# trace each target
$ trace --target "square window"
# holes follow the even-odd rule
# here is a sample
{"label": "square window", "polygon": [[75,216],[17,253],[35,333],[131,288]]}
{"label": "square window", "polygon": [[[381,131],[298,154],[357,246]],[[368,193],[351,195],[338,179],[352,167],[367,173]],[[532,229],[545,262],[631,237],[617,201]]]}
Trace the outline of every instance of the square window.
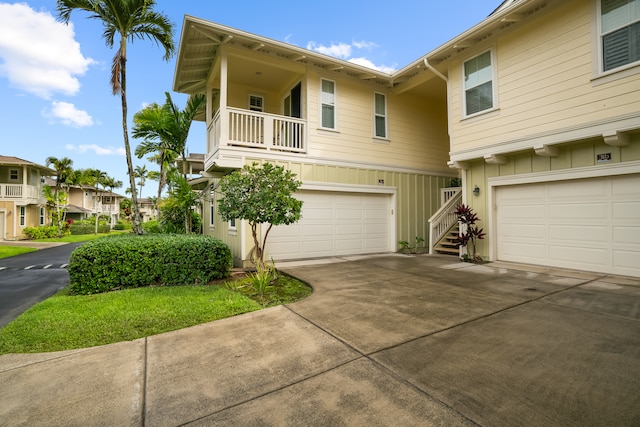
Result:
{"label": "square window", "polygon": [[640,61],[640,0],[601,0],[600,9],[601,38],[602,60],[602,70],[607,71]]}

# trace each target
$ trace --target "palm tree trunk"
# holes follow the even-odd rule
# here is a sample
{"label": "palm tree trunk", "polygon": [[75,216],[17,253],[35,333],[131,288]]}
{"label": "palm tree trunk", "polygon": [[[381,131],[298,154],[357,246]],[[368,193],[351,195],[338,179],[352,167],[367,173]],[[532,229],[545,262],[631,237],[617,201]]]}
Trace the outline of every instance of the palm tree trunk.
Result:
{"label": "palm tree trunk", "polygon": [[132,231],[136,234],[141,235],[143,232],[141,225],[140,215],[136,189],[134,171],[128,134],[127,117],[126,81],[126,39],[121,39],[121,55],[120,59],[121,65],[121,86],[122,120],[124,140],[130,185],[132,196],[133,214]]}

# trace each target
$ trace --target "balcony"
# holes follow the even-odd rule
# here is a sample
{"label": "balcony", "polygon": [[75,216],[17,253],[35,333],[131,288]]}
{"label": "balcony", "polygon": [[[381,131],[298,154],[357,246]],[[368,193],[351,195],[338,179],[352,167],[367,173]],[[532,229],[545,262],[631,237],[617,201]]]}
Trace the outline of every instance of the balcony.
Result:
{"label": "balcony", "polygon": [[44,203],[45,200],[40,186],[27,185],[23,184],[0,184],[0,199],[19,200],[25,203]]}
{"label": "balcony", "polygon": [[217,153],[221,148],[234,147],[242,147],[270,152],[280,152],[304,154],[307,150],[306,121],[301,119],[235,108],[227,107],[217,111],[212,120],[208,125],[207,140],[207,155]]}

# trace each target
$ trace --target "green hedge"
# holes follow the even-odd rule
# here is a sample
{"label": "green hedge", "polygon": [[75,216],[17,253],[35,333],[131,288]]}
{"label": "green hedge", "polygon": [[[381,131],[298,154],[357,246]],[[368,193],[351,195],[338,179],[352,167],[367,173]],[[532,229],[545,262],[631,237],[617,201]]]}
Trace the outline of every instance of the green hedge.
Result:
{"label": "green hedge", "polygon": [[[26,235],[28,239],[32,240],[37,239],[54,238],[58,237],[58,226],[39,226],[37,227],[25,227],[23,230],[24,235]],[[67,235],[69,233],[66,227],[62,227],[63,235]]]}
{"label": "green hedge", "polygon": [[228,277],[232,266],[232,257],[229,247],[219,240],[208,236],[196,235],[137,235],[126,234],[110,236],[90,241],[72,251],[68,268],[71,291],[76,294],[91,294],[126,288],[133,288],[152,285],[178,285],[205,284],[212,280]]}
{"label": "green hedge", "polygon": [[[70,225],[70,231],[72,235],[76,235],[95,234],[95,223],[92,224],[74,223]],[[110,233],[110,228],[109,224],[99,223],[98,228],[98,233]]]}

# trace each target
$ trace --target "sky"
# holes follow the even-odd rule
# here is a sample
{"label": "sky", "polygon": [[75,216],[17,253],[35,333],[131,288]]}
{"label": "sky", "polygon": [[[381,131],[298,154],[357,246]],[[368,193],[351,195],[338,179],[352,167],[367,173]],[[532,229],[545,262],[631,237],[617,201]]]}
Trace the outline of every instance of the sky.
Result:
{"label": "sky", "polygon": [[[129,184],[123,138],[120,97],[112,95],[110,85],[110,66],[115,50],[105,45],[102,25],[82,11],[73,11],[69,26],[58,21],[55,0],[39,0],[16,2],[0,0],[0,155],[12,156],[43,165],[48,157],[71,158],[74,169],[96,168],[123,182],[123,187],[114,191],[125,196]],[[175,26],[174,41],[178,49],[184,14],[193,16],[387,72],[402,68],[480,22],[499,6],[501,0],[398,0],[394,2],[375,0],[325,0],[321,11],[317,3],[296,1],[228,2],[157,0],[155,10],[168,16]],[[149,40],[136,40],[128,45],[127,78],[128,121],[131,128],[133,114],[154,102],[163,104],[167,90],[181,109],[186,105],[187,95],[172,92],[176,56],[164,62],[162,49]],[[206,145],[205,123],[193,122],[187,144],[188,153],[204,153]],[[157,166],[133,154],[139,141],[130,136],[134,166],[146,166],[147,170],[158,170]],[[138,197],[154,196],[158,185],[148,180]]]}

